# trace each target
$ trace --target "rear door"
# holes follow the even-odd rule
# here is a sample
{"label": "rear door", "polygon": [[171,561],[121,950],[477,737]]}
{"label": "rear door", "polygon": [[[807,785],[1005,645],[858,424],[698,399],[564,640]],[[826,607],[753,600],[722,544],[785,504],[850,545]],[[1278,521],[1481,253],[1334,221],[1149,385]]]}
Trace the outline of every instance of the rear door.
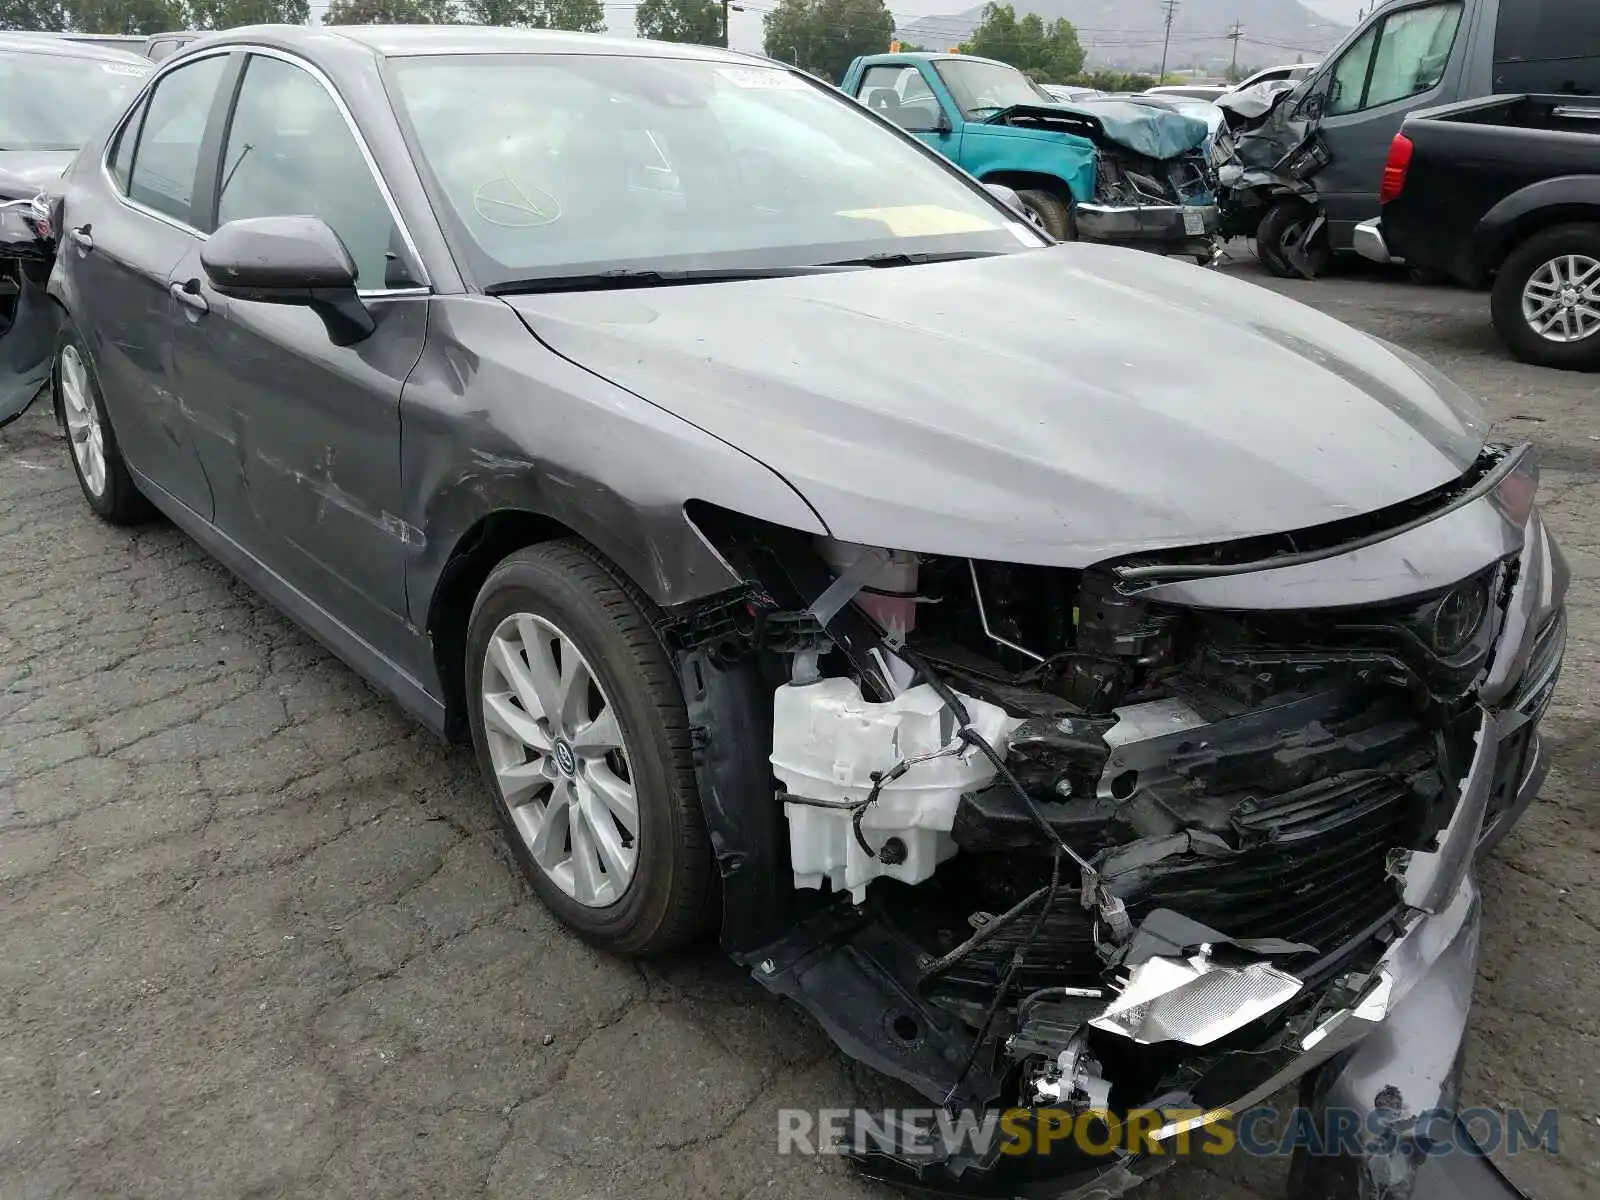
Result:
{"label": "rear door", "polygon": [[225,88],[237,65],[237,56],[221,52],[187,62],[161,75],[112,136],[104,164],[81,162],[68,178],[57,270],[64,274],[70,315],[86,343],[119,445],[132,468],[208,521],[213,512],[210,488],[195,449],[191,416],[172,391],[169,374],[174,354],[187,339],[190,330],[169,290],[171,272],[203,241],[196,201],[206,142],[219,136]]}
{"label": "rear door", "polygon": [[415,252],[351,117],[328,79],[293,56],[251,50],[222,136],[216,165],[215,226],[252,216],[311,215],[324,219],[345,244],[358,268],[357,286],[376,321],[376,331],[354,346],[336,346],[311,308],[226,298],[210,288],[196,254],[177,265],[169,282],[205,341],[196,354],[179,363],[173,384],[201,428],[200,454],[217,490],[217,525],[235,542],[330,615],[391,658],[404,660],[415,639],[405,624],[404,565],[411,534],[401,519],[399,402],[402,386],[422,352],[430,293]]}

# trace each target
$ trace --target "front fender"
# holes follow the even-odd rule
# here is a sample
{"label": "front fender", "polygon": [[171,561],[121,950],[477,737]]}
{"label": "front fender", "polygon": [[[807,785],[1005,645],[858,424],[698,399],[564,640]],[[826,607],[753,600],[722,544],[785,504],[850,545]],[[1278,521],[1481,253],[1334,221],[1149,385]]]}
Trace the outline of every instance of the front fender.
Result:
{"label": "front fender", "polygon": [[961,164],[969,173],[981,179],[998,173],[1013,172],[1052,176],[1068,188],[1077,202],[1091,201],[1095,196],[1097,152],[1093,143],[1088,139],[1065,133],[969,123],[964,127]]}
{"label": "front fender", "polygon": [[1600,174],[1577,174],[1545,179],[1514,192],[1500,201],[1479,221],[1474,242],[1477,248],[1477,269],[1480,277],[1503,260],[1518,232],[1535,213],[1557,209],[1591,209],[1595,219],[1600,219]]}
{"label": "front fender", "polygon": [[550,351],[502,301],[478,295],[434,299],[425,350],[402,395],[402,463],[407,521],[419,531],[406,568],[408,608],[414,624],[423,628],[447,562],[483,518],[499,513],[524,514],[570,531],[590,542],[656,603],[666,608],[702,599],[740,582],[684,517],[683,504],[699,498],[772,522],[821,535],[828,530],[810,507],[780,476],[748,455]]}

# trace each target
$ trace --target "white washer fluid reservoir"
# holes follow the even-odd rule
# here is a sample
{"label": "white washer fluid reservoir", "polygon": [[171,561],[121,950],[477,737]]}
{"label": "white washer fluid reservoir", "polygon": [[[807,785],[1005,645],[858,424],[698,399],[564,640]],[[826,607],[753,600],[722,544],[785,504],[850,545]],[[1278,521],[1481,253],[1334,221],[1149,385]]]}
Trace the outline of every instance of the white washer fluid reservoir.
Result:
{"label": "white washer fluid reservoir", "polygon": [[[856,904],[863,900],[867,883],[883,875],[915,885],[931,877],[937,865],[957,852],[950,833],[961,794],[982,788],[994,779],[994,765],[977,749],[959,742],[955,717],[927,684],[912,687],[888,703],[867,702],[854,680],[829,677],[811,684],[779,686],[774,701],[773,770],[787,793],[815,803],[785,802],[795,887],[848,890]],[[901,844],[883,858],[862,849],[852,827],[852,809],[868,799],[876,772],[887,773],[902,761],[948,749],[952,753],[913,765],[905,774],[882,787],[878,797],[862,814],[859,828],[875,853],[893,838]],[[997,706],[962,696],[974,728],[1003,756],[1008,735],[1019,723]]]}

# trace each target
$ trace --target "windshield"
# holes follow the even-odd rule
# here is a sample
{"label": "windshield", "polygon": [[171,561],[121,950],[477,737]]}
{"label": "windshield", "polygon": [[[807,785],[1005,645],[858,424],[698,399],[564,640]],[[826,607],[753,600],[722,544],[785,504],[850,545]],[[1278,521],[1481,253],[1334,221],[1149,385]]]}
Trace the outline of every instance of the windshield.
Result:
{"label": "windshield", "polygon": [[132,97],[152,68],[137,62],[120,63],[70,55],[0,51],[0,151],[76,151]]}
{"label": "windshield", "polygon": [[970,117],[983,117],[1016,105],[1046,103],[1055,103],[1050,95],[1015,68],[996,63],[952,59],[937,61],[936,68],[963,114]]}
{"label": "windshield", "polygon": [[474,261],[474,272],[485,286],[601,271],[704,271],[815,266],[870,257],[1001,253],[1045,244],[986,193],[886,128],[848,99],[784,69],[701,60],[589,55],[451,55],[392,59],[392,90],[439,198],[442,214]]}

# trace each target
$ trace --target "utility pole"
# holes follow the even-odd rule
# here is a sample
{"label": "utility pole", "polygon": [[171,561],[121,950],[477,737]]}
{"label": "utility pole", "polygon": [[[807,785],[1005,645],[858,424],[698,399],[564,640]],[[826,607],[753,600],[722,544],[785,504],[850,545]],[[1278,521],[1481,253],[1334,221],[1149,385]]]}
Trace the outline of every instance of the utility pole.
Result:
{"label": "utility pole", "polygon": [[1158,83],[1164,82],[1166,71],[1172,26],[1179,4],[1179,0],[1162,0],[1165,11],[1165,17],[1164,24],[1165,28],[1161,66],[1158,78]]}
{"label": "utility pole", "polygon": [[730,8],[731,0],[721,0],[722,40],[723,48],[731,47],[730,24]]}
{"label": "utility pole", "polygon": [[1229,77],[1231,81],[1237,81],[1238,75],[1238,62],[1239,48],[1243,33],[1242,22],[1236,21],[1228,37],[1232,44],[1232,64]]}

